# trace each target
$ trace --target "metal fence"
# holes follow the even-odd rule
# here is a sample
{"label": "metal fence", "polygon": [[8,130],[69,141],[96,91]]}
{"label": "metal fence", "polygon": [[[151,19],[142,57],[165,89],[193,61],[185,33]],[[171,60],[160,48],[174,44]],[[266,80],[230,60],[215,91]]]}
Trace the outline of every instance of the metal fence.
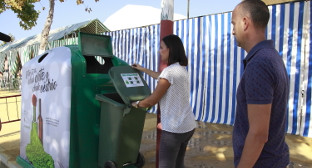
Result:
{"label": "metal fence", "polygon": [[0,129],[1,131],[2,124],[6,124],[18,121],[20,121],[21,116],[20,105],[21,99],[21,95],[19,94],[17,95],[6,96],[0,97]]}

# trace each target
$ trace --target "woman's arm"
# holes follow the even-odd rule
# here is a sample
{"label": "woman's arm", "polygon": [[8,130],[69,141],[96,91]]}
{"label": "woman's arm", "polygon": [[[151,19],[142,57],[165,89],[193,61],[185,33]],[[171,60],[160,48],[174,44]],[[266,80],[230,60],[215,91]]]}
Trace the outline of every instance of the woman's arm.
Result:
{"label": "woman's arm", "polygon": [[167,91],[170,86],[171,85],[167,79],[162,78],[160,79],[159,80],[157,86],[153,93],[148,97],[138,102],[140,103],[136,104],[136,102],[132,103],[132,106],[137,107],[141,107],[143,108],[150,107],[158,103],[163,96]]}
{"label": "woman's arm", "polygon": [[141,66],[137,64],[133,64],[132,67],[147,74],[153,78],[156,79],[159,77],[160,73],[161,72],[157,72],[144,68]]}

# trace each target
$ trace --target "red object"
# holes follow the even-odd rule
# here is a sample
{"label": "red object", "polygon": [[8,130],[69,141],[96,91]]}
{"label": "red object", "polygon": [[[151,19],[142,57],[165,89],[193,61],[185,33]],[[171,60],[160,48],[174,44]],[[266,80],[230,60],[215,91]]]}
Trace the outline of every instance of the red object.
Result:
{"label": "red object", "polygon": [[37,101],[36,95],[33,94],[32,97],[32,105],[36,107]]}
{"label": "red object", "polygon": [[[161,20],[160,27],[160,39],[162,40],[165,36],[173,34],[173,21],[169,20]],[[157,117],[157,123],[156,127],[157,127],[157,132],[156,149],[156,168],[160,167],[159,166],[159,148],[161,133],[161,129],[158,128],[157,125],[162,121],[161,120],[160,115],[161,113],[159,105],[158,104]],[[161,72],[165,67],[166,69],[167,65],[166,63],[161,61],[161,59],[159,59],[160,61],[159,68],[158,66],[158,71]]]}
{"label": "red object", "polygon": [[[165,36],[173,34],[173,21],[169,20],[161,20],[160,27],[161,31],[160,29],[160,39],[164,39],[162,38],[165,37]],[[167,67],[167,64],[166,63],[161,61],[161,58],[160,61],[159,67],[158,69],[160,73],[165,67]]]}

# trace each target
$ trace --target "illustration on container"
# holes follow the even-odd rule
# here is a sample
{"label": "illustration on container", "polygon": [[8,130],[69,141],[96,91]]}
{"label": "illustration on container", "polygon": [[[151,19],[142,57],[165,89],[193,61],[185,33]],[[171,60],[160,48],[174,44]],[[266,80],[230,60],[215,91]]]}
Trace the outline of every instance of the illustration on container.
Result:
{"label": "illustration on container", "polygon": [[23,65],[22,74],[22,89],[21,112],[21,127],[20,150],[20,154],[16,161],[23,167],[34,168],[44,168],[48,167],[59,168],[68,168],[70,163],[69,161],[70,145],[70,136],[71,86],[71,52],[69,48],[63,47],[59,47],[35,57]]}
{"label": "illustration on container", "polygon": [[[31,124],[32,128],[31,129],[30,142],[26,147],[26,155],[28,159],[35,167],[46,168],[54,168],[54,162],[53,158],[49,154],[45,152],[43,147],[42,144],[42,139],[39,138],[37,130],[38,130],[38,124],[36,121],[36,115],[37,99],[36,95],[33,94],[32,96],[33,114],[33,119]],[[41,105],[41,101],[39,101],[39,108]]]}

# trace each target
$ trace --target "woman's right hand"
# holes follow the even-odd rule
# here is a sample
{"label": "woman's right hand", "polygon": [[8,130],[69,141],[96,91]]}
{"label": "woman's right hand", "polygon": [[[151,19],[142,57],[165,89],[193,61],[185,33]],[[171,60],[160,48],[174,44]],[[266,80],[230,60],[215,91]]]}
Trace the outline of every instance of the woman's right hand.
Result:
{"label": "woman's right hand", "polygon": [[132,65],[131,66],[131,67],[147,74],[153,78],[156,79],[159,77],[160,73],[159,72],[155,72],[146,68],[145,68],[138,64],[134,64]]}
{"label": "woman's right hand", "polygon": [[140,71],[143,71],[144,68],[140,65],[138,64],[134,64],[133,63],[132,68],[134,68]]}

